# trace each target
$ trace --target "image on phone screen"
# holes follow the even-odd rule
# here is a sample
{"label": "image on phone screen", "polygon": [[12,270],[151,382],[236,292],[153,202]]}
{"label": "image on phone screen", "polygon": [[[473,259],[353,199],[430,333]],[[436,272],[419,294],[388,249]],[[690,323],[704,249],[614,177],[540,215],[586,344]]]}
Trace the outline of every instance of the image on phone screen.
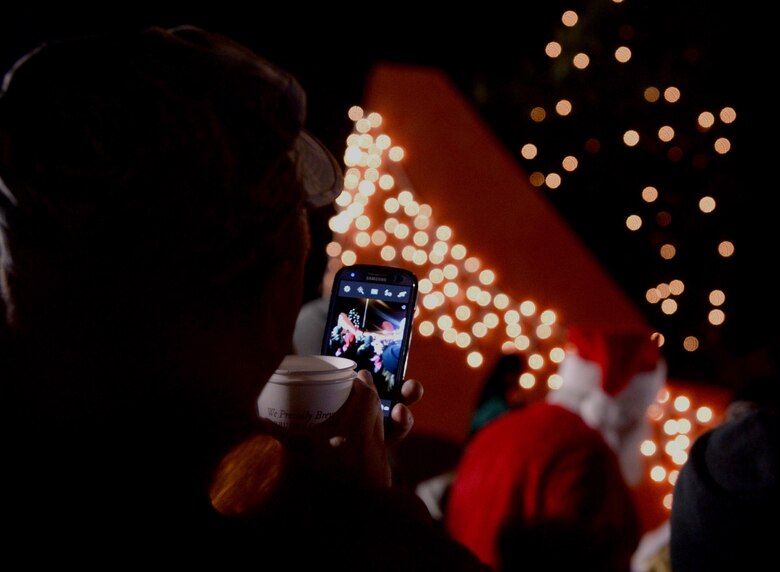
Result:
{"label": "image on phone screen", "polygon": [[379,284],[360,280],[358,275],[357,280],[337,279],[334,285],[324,346],[324,354],[348,358],[356,362],[358,371],[364,369],[371,371],[382,403],[383,413],[387,417],[399,395],[405,366],[416,292],[413,285]]}

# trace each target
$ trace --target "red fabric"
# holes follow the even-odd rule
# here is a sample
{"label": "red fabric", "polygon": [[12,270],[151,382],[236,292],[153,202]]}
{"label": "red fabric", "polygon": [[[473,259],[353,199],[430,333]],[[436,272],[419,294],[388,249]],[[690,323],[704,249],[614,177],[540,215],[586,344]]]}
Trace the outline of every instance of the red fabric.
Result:
{"label": "red fabric", "polygon": [[634,377],[637,373],[651,371],[657,367],[660,356],[660,351],[656,342],[650,338],[651,332],[645,329],[631,328],[614,328],[578,326],[570,326],[567,336],[572,349],[583,359],[597,363],[602,368],[602,387],[605,392],[613,397],[620,393]]}
{"label": "red fabric", "polygon": [[[623,480],[616,457],[597,431],[590,428],[576,415],[561,407],[543,402],[536,402],[522,409],[507,413],[482,429],[469,443],[462,456],[449,494],[444,524],[450,533],[474,552],[484,562],[498,569],[499,559],[496,543],[502,525],[508,517],[519,518],[529,525],[553,521],[585,533],[578,538],[613,554],[616,565],[608,569],[628,570],[631,556],[639,540],[639,521],[629,488]],[[564,542],[556,546],[536,546],[541,551],[560,551],[568,549]],[[586,561],[579,569],[590,569]]]}

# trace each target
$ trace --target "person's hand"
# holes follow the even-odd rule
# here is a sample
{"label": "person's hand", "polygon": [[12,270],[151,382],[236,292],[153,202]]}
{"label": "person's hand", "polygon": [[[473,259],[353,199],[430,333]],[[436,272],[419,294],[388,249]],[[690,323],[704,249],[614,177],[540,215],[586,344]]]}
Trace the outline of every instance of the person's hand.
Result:
{"label": "person's hand", "polygon": [[354,382],[352,390],[347,400],[339,410],[326,421],[315,427],[319,443],[325,441],[325,450],[320,449],[321,455],[316,464],[336,478],[343,481],[352,481],[361,486],[371,486],[386,487],[390,485],[390,473],[384,431],[384,420],[380,400],[369,370],[360,370]]}
{"label": "person's hand", "polygon": [[416,380],[412,379],[406,379],[401,388],[401,401],[395,405],[391,413],[390,423],[386,427],[385,440],[386,446],[392,446],[398,443],[406,437],[413,427],[414,419],[410,407],[421,399],[424,393],[424,389],[422,384]]}

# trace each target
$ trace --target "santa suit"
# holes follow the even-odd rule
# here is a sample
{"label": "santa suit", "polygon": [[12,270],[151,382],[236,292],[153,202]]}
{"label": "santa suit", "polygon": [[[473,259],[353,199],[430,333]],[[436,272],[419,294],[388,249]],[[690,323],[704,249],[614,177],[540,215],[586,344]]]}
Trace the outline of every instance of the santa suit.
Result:
{"label": "santa suit", "polygon": [[630,487],[639,475],[641,464],[639,445],[647,430],[646,409],[653,402],[665,378],[665,366],[654,341],[644,328],[570,326],[567,354],[559,369],[562,387],[549,393],[544,400],[507,413],[486,426],[469,441],[456,470],[445,512],[445,525],[450,534],[470,548],[480,559],[497,569],[630,571],[631,557],[639,543],[641,527]]}
{"label": "santa suit", "polygon": [[[530,564],[538,561],[531,551],[539,550],[541,563],[552,564],[565,554],[548,553],[550,546],[543,546],[551,535],[560,534],[558,550],[567,551],[580,530],[590,542],[588,559],[607,559],[604,570],[628,570],[631,556],[638,543],[640,530],[630,491],[621,474],[616,457],[599,432],[587,426],[578,415],[560,406],[538,401],[522,409],[507,413],[487,426],[474,437],[465,450],[457,470],[457,476],[450,490],[445,522],[447,530],[486,563],[498,569],[500,560],[497,544],[505,524],[510,553],[518,554],[516,559]],[[579,569],[587,569],[586,561]]]}

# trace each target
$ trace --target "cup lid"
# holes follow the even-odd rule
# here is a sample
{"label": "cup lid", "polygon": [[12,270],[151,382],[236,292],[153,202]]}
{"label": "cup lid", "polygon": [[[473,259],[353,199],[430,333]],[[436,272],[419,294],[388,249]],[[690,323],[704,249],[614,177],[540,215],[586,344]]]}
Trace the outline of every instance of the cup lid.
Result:
{"label": "cup lid", "polygon": [[321,355],[287,355],[278,366],[276,370],[276,374],[289,375],[298,373],[315,374],[319,373],[326,374],[333,374],[355,369],[357,365],[355,361],[346,358]]}

